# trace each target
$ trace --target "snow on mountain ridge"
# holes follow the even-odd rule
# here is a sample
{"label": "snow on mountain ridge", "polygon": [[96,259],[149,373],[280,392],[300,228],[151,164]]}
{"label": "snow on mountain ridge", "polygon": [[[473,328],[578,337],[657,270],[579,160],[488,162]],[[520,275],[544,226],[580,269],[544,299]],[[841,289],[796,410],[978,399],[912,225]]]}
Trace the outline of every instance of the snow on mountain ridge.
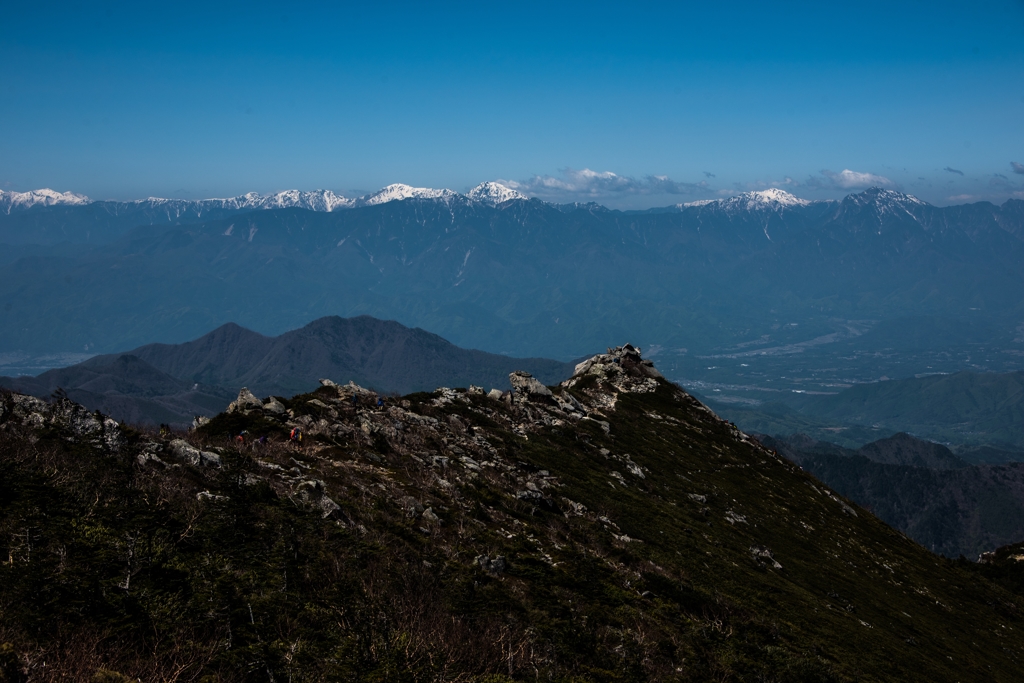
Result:
{"label": "snow on mountain ridge", "polygon": [[912,195],[893,190],[880,188],[870,188],[860,193],[848,195],[844,201],[852,201],[861,204],[871,203],[882,204],[901,204],[927,205],[927,203]]}
{"label": "snow on mountain ridge", "polygon": [[526,200],[527,196],[515,190],[496,182],[489,181],[480,184],[472,189],[466,196],[471,200],[495,206],[504,202],[519,199]]}
{"label": "snow on mountain ridge", "polygon": [[336,194],[329,190],[316,190],[309,192],[294,190],[288,190],[265,196],[255,192],[227,198],[211,198],[198,200],[173,199],[152,197],[142,200],[135,200],[131,203],[158,206],[167,205],[181,208],[192,206],[201,208],[238,209],[272,209],[297,207],[322,212],[328,212],[341,208],[347,208],[353,204],[353,200]]}
{"label": "snow on mountain ridge", "polygon": [[46,188],[24,192],[11,192],[0,190],[0,210],[9,215],[12,210],[20,210],[30,208],[37,205],[49,206],[58,205],[84,205],[93,201],[84,195],[68,192],[63,193]]}
{"label": "snow on mountain ridge", "polygon": [[679,207],[696,207],[714,205],[727,209],[738,209],[751,211],[768,209],[775,210],[789,207],[810,205],[811,201],[799,198],[783,190],[776,188],[742,193],[733,197],[710,200],[700,200],[677,205]]}
{"label": "snow on mountain ridge", "polygon": [[462,196],[457,193],[448,189],[419,188],[399,183],[386,186],[375,193],[362,197],[355,202],[359,206],[371,206],[394,201],[409,199],[439,199],[448,200]]}
{"label": "snow on mountain ridge", "polygon": [[[528,196],[497,182],[489,181],[477,185],[464,196],[449,189],[420,188],[402,184],[391,184],[374,193],[351,199],[327,190],[302,191],[293,189],[267,195],[251,192],[233,197],[195,200],[151,197],[127,202],[123,204],[147,205],[176,215],[195,211],[199,216],[208,209],[245,210],[299,208],[320,212],[328,212],[360,206],[371,206],[408,199],[433,199],[447,202],[458,199],[485,205],[494,206],[512,200],[526,200]],[[778,211],[788,208],[806,206],[816,202],[799,198],[777,187],[764,190],[748,192],[727,198],[698,200],[676,205],[677,209],[714,206],[729,211]],[[94,203],[87,196],[70,192],[60,193],[49,188],[23,192],[0,191],[0,212],[9,213],[34,207],[59,205],[78,206]],[[860,193],[848,195],[844,201],[858,205],[875,204],[885,210],[885,206],[892,208],[928,204],[913,196],[889,189],[871,188]]]}

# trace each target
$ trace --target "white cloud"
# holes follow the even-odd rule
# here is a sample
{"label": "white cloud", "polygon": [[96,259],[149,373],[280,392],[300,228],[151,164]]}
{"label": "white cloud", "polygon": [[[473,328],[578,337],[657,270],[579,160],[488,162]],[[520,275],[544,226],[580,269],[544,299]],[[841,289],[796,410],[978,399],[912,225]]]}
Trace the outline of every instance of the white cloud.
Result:
{"label": "white cloud", "polygon": [[837,173],[828,170],[824,170],[820,173],[828,180],[826,181],[835,187],[845,189],[851,189],[873,187],[895,187],[896,183],[886,177],[870,173],[857,172],[847,169]]}
{"label": "white cloud", "polygon": [[498,182],[525,194],[543,198],[566,199],[575,198],[598,199],[611,196],[634,195],[657,195],[661,194],[684,195],[706,192],[708,188],[706,181],[695,183],[676,182],[667,176],[649,175],[639,179],[628,176],[622,176],[609,171],[600,172],[585,168],[580,170],[567,168],[562,170],[559,177],[536,175],[529,179],[520,181],[500,180]]}

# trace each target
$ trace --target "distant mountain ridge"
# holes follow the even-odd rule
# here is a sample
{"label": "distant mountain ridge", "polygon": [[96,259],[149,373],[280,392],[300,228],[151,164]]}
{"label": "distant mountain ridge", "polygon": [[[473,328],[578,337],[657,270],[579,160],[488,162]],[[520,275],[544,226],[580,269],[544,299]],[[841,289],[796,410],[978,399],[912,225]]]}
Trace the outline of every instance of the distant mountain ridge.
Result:
{"label": "distant mountain ridge", "polygon": [[954,558],[961,554],[975,560],[979,554],[1024,538],[1024,463],[1009,463],[1002,465],[968,465],[942,446],[903,434],[899,434],[852,450],[801,435],[757,437],[760,442],[795,462],[833,489],[871,511],[884,521],[933,551]]}
{"label": "distant mountain ridge", "polygon": [[[878,320],[907,315],[960,315],[975,307],[1009,330],[1024,320],[1024,271],[1024,201],[939,208],[887,190],[870,190],[835,202],[792,203],[752,210],[725,202],[653,212],[618,212],[595,206],[559,207],[533,199],[515,198],[492,205],[455,196],[412,197],[329,212],[290,208],[237,211],[221,208],[178,214],[170,208],[94,204],[40,207],[0,217],[0,242],[53,245],[5,251],[0,277],[0,351],[122,350],[156,339],[184,342],[230,320],[273,335],[326,315],[374,315],[433,330],[462,346],[532,356],[571,358],[610,339],[631,338],[642,344],[702,351],[766,336],[796,342],[831,333],[847,319]],[[91,248],[58,247],[67,240],[89,243]],[[37,313],[40,309],[53,312],[44,322]]]}
{"label": "distant mountain ridge", "polygon": [[356,198],[348,198],[328,190],[319,189],[311,191],[287,190],[267,195],[251,192],[228,198],[211,198],[195,200],[153,197],[127,201],[93,200],[82,194],[55,191],[48,188],[24,192],[0,191],[0,212],[6,214],[41,207],[64,206],[82,206],[99,203],[127,207],[165,207],[172,213],[179,215],[216,210],[247,210],[297,208],[323,212],[362,206],[370,206],[407,199],[462,200],[494,205],[515,199],[528,199],[522,193],[495,182],[489,181],[480,184],[464,195],[448,189],[420,188],[398,183],[389,185],[375,192]]}
{"label": "distant mountain ridge", "polygon": [[[964,371],[950,375],[938,375],[857,385],[838,394],[809,402],[803,412],[817,418],[911,432],[941,439],[952,439],[962,443],[981,443],[1013,450],[1024,450],[1024,371],[1009,373],[981,373]],[[946,425],[940,431],[934,425]]]}
{"label": "distant mountain ridge", "polygon": [[573,364],[538,358],[514,358],[458,348],[435,334],[366,316],[345,319],[335,316],[318,319],[301,328],[271,338],[233,324],[224,325],[195,340],[181,344],[150,344],[124,353],[101,355],[71,367],[48,371],[36,377],[0,377],[0,386],[45,398],[59,389],[91,409],[102,411],[128,422],[187,424],[195,414],[212,415],[223,410],[243,385],[262,395],[290,396],[317,388],[322,377],[342,383],[350,381],[382,391],[400,392],[431,391],[439,386],[467,386],[472,382],[488,382],[487,388],[508,389],[508,374],[514,370],[525,370],[554,385],[572,373]]}

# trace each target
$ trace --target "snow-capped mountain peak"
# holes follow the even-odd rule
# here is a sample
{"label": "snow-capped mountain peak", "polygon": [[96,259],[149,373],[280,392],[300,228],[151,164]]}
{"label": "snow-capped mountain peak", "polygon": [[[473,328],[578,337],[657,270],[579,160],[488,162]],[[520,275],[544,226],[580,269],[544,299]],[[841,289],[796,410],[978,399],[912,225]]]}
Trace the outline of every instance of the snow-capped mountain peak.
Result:
{"label": "snow-capped mountain peak", "polygon": [[893,190],[874,187],[857,194],[849,195],[846,200],[861,204],[866,204],[871,203],[879,205],[927,205],[927,203],[912,195]]}
{"label": "snow-capped mountain peak", "polygon": [[790,206],[800,205],[801,206],[809,204],[810,201],[797,197],[783,190],[776,188],[772,188],[765,190],[747,193],[748,198],[748,202],[756,202],[762,204],[776,204]]}
{"label": "snow-capped mountain peak", "polygon": [[460,196],[454,191],[447,189],[418,188],[403,184],[391,184],[372,194],[361,198],[356,202],[360,205],[369,206],[407,199],[442,199],[447,200]]}
{"label": "snow-capped mountain peak", "polygon": [[497,182],[488,181],[480,184],[468,192],[467,197],[474,201],[495,206],[504,202],[517,199],[527,199],[526,195]]}
{"label": "snow-capped mountain peak", "polygon": [[355,201],[330,191],[320,189],[309,192],[304,192],[297,190],[290,190],[281,192],[265,197],[260,204],[260,208],[286,208],[297,207],[322,212],[330,212],[342,208],[349,208]]}
{"label": "snow-capped mountain peak", "polygon": [[19,210],[26,209],[39,205],[45,206],[62,205],[82,205],[92,203],[90,199],[83,195],[70,192],[60,192],[47,188],[23,192],[9,192],[0,190],[0,209],[3,213],[10,214],[12,210]]}
{"label": "snow-capped mountain peak", "polygon": [[777,210],[793,207],[810,205],[810,201],[795,196],[783,190],[776,188],[771,188],[764,190],[747,192],[728,198],[712,200],[700,200],[680,205],[682,207],[717,206],[725,209],[753,211],[760,210]]}
{"label": "snow-capped mountain peak", "polygon": [[226,209],[233,210],[256,209],[302,208],[320,212],[329,212],[342,208],[349,208],[355,201],[328,190],[316,190],[309,192],[294,190],[287,190],[265,196],[255,192],[251,192],[229,198],[212,198],[197,200],[173,199],[152,197],[142,200],[134,200],[134,204],[148,204],[154,206],[169,206],[181,208],[194,207],[198,209]]}

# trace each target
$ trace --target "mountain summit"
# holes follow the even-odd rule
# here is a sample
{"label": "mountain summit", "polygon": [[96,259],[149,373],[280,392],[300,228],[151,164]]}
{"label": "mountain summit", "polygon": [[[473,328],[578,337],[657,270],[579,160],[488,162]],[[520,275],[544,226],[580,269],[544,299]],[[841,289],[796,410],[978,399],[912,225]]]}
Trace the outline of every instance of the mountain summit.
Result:
{"label": "mountain summit", "polygon": [[775,188],[765,190],[748,192],[727,198],[712,200],[702,200],[675,205],[680,209],[686,207],[718,207],[731,211],[748,211],[775,210],[797,206],[807,206],[813,202],[799,198],[783,190]]}
{"label": "mountain summit", "polygon": [[515,190],[495,182],[484,182],[470,190],[467,196],[471,200],[493,205],[497,205],[512,200],[524,200],[529,198],[527,196]]}
{"label": "mountain summit", "polygon": [[225,672],[258,672],[260,680],[558,681],[1017,681],[1024,652],[1021,597],[985,579],[977,568],[933,555],[720,418],[663,377],[628,343],[580,362],[571,378],[549,387],[522,370],[510,373],[511,391],[485,392],[477,386],[390,397],[324,377],[316,391],[288,398],[260,398],[244,388],[229,409],[188,434],[135,432],[59,396],[52,403],[9,393],[0,399],[0,533],[8,559],[0,564],[0,665],[9,681],[45,667],[50,678],[94,676],[93,680],[225,678]]}
{"label": "mountain summit", "polygon": [[37,190],[24,192],[12,192],[0,190],[0,213],[9,214],[13,211],[27,209],[37,206],[46,206],[63,205],[78,206],[88,204],[93,201],[84,195],[68,192],[62,193],[46,188]]}
{"label": "mountain summit", "polygon": [[361,206],[371,206],[388,202],[409,199],[432,199],[449,200],[462,196],[457,193],[448,189],[419,188],[399,183],[386,186],[377,192],[359,199],[355,204]]}

